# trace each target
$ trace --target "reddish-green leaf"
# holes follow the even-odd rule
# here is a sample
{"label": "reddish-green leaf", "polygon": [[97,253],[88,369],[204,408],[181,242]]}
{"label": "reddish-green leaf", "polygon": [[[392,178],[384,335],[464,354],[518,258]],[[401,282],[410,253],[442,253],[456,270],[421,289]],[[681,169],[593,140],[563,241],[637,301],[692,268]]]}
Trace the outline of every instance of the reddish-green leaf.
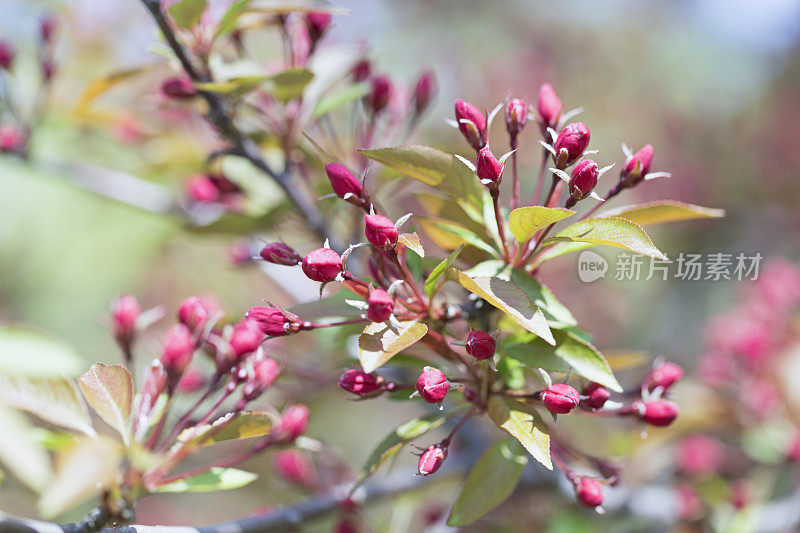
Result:
{"label": "reddish-green leaf", "polygon": [[133,392],[133,384],[131,375],[127,368],[121,365],[108,365],[99,362],[92,365],[89,371],[78,378],[80,388],[89,404],[107,424],[119,432],[126,444],[129,439],[129,425]]}

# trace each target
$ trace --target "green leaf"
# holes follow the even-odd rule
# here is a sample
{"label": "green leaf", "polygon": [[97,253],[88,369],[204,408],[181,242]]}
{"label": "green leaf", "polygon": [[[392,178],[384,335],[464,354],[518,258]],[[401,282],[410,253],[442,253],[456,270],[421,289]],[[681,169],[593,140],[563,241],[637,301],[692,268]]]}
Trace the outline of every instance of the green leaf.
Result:
{"label": "green leaf", "polygon": [[530,297],[514,284],[510,282],[497,277],[471,277],[465,273],[452,268],[448,272],[448,278],[456,280],[466,289],[484,299],[492,305],[506,313],[520,325],[527,330],[539,336],[554,346],[555,342],[547,321],[541,310],[533,303]]}
{"label": "green leaf", "polygon": [[92,102],[112,88],[126,80],[150,69],[154,65],[146,65],[132,68],[114,71],[90,82],[81,95],[75,108],[75,114],[80,115],[89,115],[89,107]]}
{"label": "green leaf", "polygon": [[550,440],[547,427],[534,408],[517,400],[508,399],[497,396],[492,396],[489,401],[488,410],[488,415],[496,425],[517,439],[534,458],[548,469],[552,470],[549,447]]}
{"label": "green leaf", "polygon": [[490,260],[478,264],[466,272],[470,277],[485,276],[498,277],[514,284],[522,290],[544,314],[550,327],[556,329],[561,329],[578,325],[577,321],[571,313],[555,296],[550,289],[528,273],[523,270],[513,268],[502,261],[496,260]]}
{"label": "green leaf", "polygon": [[196,89],[203,91],[232,96],[240,96],[256,88],[270,79],[268,76],[254,75],[250,76],[244,76],[234,77],[224,81],[210,82],[198,82],[194,84]]}
{"label": "green leaf", "polygon": [[37,440],[36,428],[31,425],[27,417],[15,410],[0,405],[0,457],[0,461],[22,482],[35,491],[41,491],[48,483],[52,475],[52,469],[50,457],[46,450]]}
{"label": "green leaf", "polygon": [[480,205],[481,189],[478,179],[465,165],[452,155],[427,146],[417,145],[406,145],[366,150],[359,150],[363,155],[384,165],[431,186],[440,188],[457,198],[468,198],[476,205]]}
{"label": "green leaf", "polygon": [[348,86],[336,92],[326,95],[319,100],[312,113],[312,118],[317,119],[341,107],[359,99],[369,93],[370,89],[370,84],[363,82]]}
{"label": "green leaf", "polygon": [[127,445],[129,439],[129,425],[133,392],[133,383],[131,375],[127,368],[121,365],[108,365],[99,362],[92,365],[89,371],[78,378],[78,382],[86,400],[102,419],[119,433]]}
{"label": "green leaf", "polygon": [[445,412],[438,412],[411,420],[401,425],[383,439],[372,452],[364,465],[352,491],[354,491],[368,479],[376,473],[378,469],[413,440],[442,425],[447,419],[461,410],[456,410]]}
{"label": "green leaf", "polygon": [[494,247],[473,231],[455,223],[440,219],[436,219],[424,217],[417,217],[417,223],[424,229],[426,234],[439,246],[446,250],[453,250],[464,243],[475,247],[485,252],[493,257],[499,257],[499,253]]}
{"label": "green leaf", "polygon": [[555,331],[554,336],[557,344],[555,349],[543,343],[538,339],[533,339],[529,344],[505,344],[504,349],[515,358],[533,367],[539,367],[551,371],[565,372],[569,369],[559,364],[558,359],[584,378],[598,383],[617,392],[622,392],[622,388],[616,379],[610,366],[606,359],[593,345],[569,331]]}
{"label": "green leaf", "polygon": [[526,383],[524,372],[525,365],[516,358],[510,356],[503,349],[503,357],[500,358],[497,367],[499,376],[505,385],[512,389],[520,389],[524,387]]}
{"label": "green leaf", "polygon": [[207,6],[207,0],[181,0],[167,8],[174,21],[180,26],[186,29],[192,29],[199,21]]}
{"label": "green leaf", "polygon": [[710,208],[671,200],[660,200],[647,203],[620,207],[603,212],[598,216],[603,217],[621,216],[626,219],[641,225],[656,224],[679,221],[708,218],[717,218],[725,216],[725,211],[721,209]]}
{"label": "green leaf", "polygon": [[553,237],[544,241],[544,245],[565,241],[607,245],[626,249],[636,253],[660,259],[668,259],[653,244],[649,237],[639,225],[624,218],[617,217],[609,218],[594,218],[578,222],[566,228]]}
{"label": "green leaf", "polygon": [[370,373],[387,362],[396,354],[414,344],[425,336],[428,330],[427,326],[423,323],[415,321],[405,321],[400,323],[399,331],[393,331],[388,322],[382,323],[372,323],[366,326],[359,338],[359,360],[364,371]]}
{"label": "green leaf", "polygon": [[439,281],[449,267],[451,267],[465,245],[461,245],[453,251],[448,257],[437,265],[426,279],[424,287],[429,299],[431,299],[436,291],[437,285]]}
{"label": "green leaf", "polygon": [[267,436],[273,427],[273,419],[267,411],[240,411],[226,414],[210,424],[192,427],[181,432],[177,439],[179,443],[188,443],[187,446],[193,447],[199,445],[204,446],[226,441]]}
{"label": "green leaf", "polygon": [[57,455],[56,472],[53,479],[43,492],[38,504],[40,512],[47,518],[61,514],[82,502],[101,493],[105,489],[111,487],[117,482],[120,467],[124,454],[122,446],[116,441],[102,436],[92,439],[81,439],[72,446]]}
{"label": "green leaf", "polygon": [[212,467],[209,471],[196,476],[160,486],[156,492],[163,493],[208,492],[237,489],[247,485],[258,478],[257,474],[233,468]]}
{"label": "green leaf", "polygon": [[73,381],[65,378],[61,379],[36,379],[14,378],[0,374],[0,401],[12,407],[29,412],[48,422],[63,427],[79,431],[93,437],[97,434],[92,426],[87,406],[77,387]]}
{"label": "green leaf", "polygon": [[285,103],[293,99],[301,97],[306,87],[314,77],[313,73],[306,69],[300,68],[292,68],[279,73],[270,78],[270,91],[273,96],[282,102]]}
{"label": "green leaf", "polygon": [[[540,339],[526,332],[526,334],[513,339],[509,339],[502,344],[502,349],[503,357],[501,361],[507,359],[531,369],[541,368],[549,372],[556,372],[567,373],[571,367],[562,359],[555,355],[553,347],[549,345]],[[527,338],[527,342],[517,342]]]}
{"label": "green leaf", "polygon": [[580,242],[558,242],[537,255],[527,268],[530,270],[537,268],[542,264],[552,259],[571,252],[578,251],[594,246],[594,243]]}
{"label": "green leaf", "polygon": [[225,35],[233,31],[239,18],[245,11],[252,0],[238,0],[232,3],[221,19],[216,32],[215,38]]}
{"label": "green leaf", "polygon": [[481,518],[506,500],[515,490],[528,459],[519,443],[512,438],[497,441],[485,451],[472,468],[461,491],[454,504],[447,522],[449,526],[466,526]]}
{"label": "green leaf", "polygon": [[512,233],[519,243],[523,243],[533,236],[533,233],[551,224],[569,217],[576,212],[561,208],[550,208],[539,206],[529,206],[516,209],[512,211],[509,217],[509,228]]}
{"label": "green leaf", "polygon": [[0,373],[16,376],[40,377],[57,377],[77,374],[81,368],[81,358],[66,345],[61,342],[34,330],[11,326],[0,326]]}

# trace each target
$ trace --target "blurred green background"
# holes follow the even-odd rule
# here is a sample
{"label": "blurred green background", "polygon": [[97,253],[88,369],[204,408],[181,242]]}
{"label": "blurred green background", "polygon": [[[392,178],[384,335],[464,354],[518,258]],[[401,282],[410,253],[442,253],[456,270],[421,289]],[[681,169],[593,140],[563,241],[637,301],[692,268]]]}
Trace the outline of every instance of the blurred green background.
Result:
{"label": "blurred green background", "polygon": [[[654,169],[671,171],[672,179],[653,182],[613,205],[666,197],[726,209],[727,218],[655,228],[652,238],[671,258],[682,252],[745,252],[800,260],[800,217],[798,213],[800,154],[800,2],[789,0],[729,0],[619,1],[341,0],[354,14],[335,18],[328,43],[369,44],[379,69],[409,84],[425,66],[434,69],[441,85],[434,110],[429,114],[415,140],[460,151],[462,141],[443,121],[451,116],[453,99],[461,97],[488,108],[510,95],[534,100],[540,83],[551,81],[568,109],[580,106],[602,162],[621,161],[620,140],[636,148],[648,142],[656,146]],[[153,61],[154,27],[137,0],[42,2],[29,0],[4,0],[0,5],[0,36],[17,44],[23,81],[12,88],[22,94],[29,90],[24,73],[35,69],[34,49],[38,17],[47,9],[58,13],[57,76],[47,112],[33,140],[31,162],[0,155],[0,320],[30,324],[64,338],[89,362],[117,360],[118,354],[106,327],[109,302],[122,293],[135,293],[146,307],[162,303],[168,311],[190,294],[213,294],[234,317],[266,297],[289,305],[293,299],[257,270],[232,270],[225,255],[232,238],[190,235],[175,219],[150,213],[83,191],[70,183],[82,170],[63,172],[64,166],[80,162],[117,170],[168,185],[178,195],[181,180],[199,169],[203,147],[192,139],[164,141],[155,135],[144,143],[126,142],[125,127],[152,100],[126,106],[131,95],[156,90],[158,78],[146,78],[104,96],[99,107],[109,114],[87,118],[74,112],[81,94],[92,80],[110,71]],[[545,277],[603,348],[642,349],[692,366],[703,347],[703,323],[733,300],[742,284],[735,281],[579,282],[573,255],[553,263]],[[332,444],[357,468],[375,441],[413,408],[392,406],[397,417],[386,417],[387,403],[359,407],[357,418],[331,387],[316,399],[311,434]],[[162,497],[142,502],[139,520],[203,523],[224,519],[294,498],[291,492],[280,491],[276,500],[264,500],[262,491],[276,483],[262,480],[221,504],[217,496]],[[522,139],[523,188],[530,194],[539,152],[535,128],[529,127]],[[553,519],[551,531],[591,531],[596,518],[580,514]],[[26,494],[3,493],[0,508],[29,513]],[[145,340],[141,351],[156,356],[156,340]],[[162,122],[136,125],[159,133]],[[603,191],[613,183],[613,171],[600,186]]]}

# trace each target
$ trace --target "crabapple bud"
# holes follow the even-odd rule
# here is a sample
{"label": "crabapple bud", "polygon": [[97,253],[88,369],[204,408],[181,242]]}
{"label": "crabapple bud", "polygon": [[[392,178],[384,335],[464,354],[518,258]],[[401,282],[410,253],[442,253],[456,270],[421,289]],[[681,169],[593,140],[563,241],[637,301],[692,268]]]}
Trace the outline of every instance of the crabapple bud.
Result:
{"label": "crabapple bud", "polygon": [[563,109],[563,105],[552,87],[549,83],[544,83],[540,88],[537,100],[537,109],[543,128],[554,128],[557,124],[561,116]]}
{"label": "crabapple bud", "polygon": [[477,160],[476,171],[479,178],[483,184],[492,189],[496,189],[499,185],[502,178],[503,165],[493,154],[487,145],[479,150]]}
{"label": "crabapple bud", "polygon": [[582,405],[592,409],[598,409],[602,408],[610,397],[610,392],[604,387],[596,383],[591,383],[583,389],[582,394],[585,398],[581,400]]}
{"label": "crabapple bud", "polygon": [[195,348],[195,343],[190,329],[183,324],[175,324],[168,332],[162,347],[162,353],[160,360],[166,370],[169,377],[169,382],[171,387],[177,384],[180,377],[188,366],[191,361]]}
{"label": "crabapple bud", "polygon": [[305,15],[305,21],[308,28],[309,35],[313,43],[316,43],[324,34],[330,25],[332,20],[332,16],[330,13],[320,12],[310,12]]}
{"label": "crabapple bud", "polygon": [[421,397],[428,403],[439,403],[444,399],[449,389],[449,383],[445,375],[442,371],[432,367],[425,367],[422,373],[416,383],[416,388]]}
{"label": "crabapple bud", "polygon": [[220,191],[210,178],[206,175],[199,174],[193,177],[188,180],[185,185],[188,196],[194,200],[194,201],[204,203],[217,201],[220,195]]}
{"label": "crabapple bud", "polygon": [[551,413],[558,414],[564,414],[568,413],[578,405],[580,398],[578,391],[573,387],[564,383],[555,383],[543,390],[541,394],[541,398],[545,406]]}
{"label": "crabapple bud", "polygon": [[287,449],[276,452],[272,461],[275,472],[285,480],[307,486],[314,485],[316,478],[312,464],[303,453],[296,449]]}
{"label": "crabapple bud", "polygon": [[597,164],[592,159],[587,159],[579,162],[573,169],[570,176],[569,189],[571,197],[576,201],[584,198],[590,194],[597,184],[599,176],[599,172]]}
{"label": "crabapple bud", "polygon": [[8,70],[12,67],[16,53],[12,45],[8,41],[4,41],[0,40],[0,69]]}
{"label": "crabapple bud", "polygon": [[39,20],[39,28],[40,38],[43,43],[49,43],[52,39],[56,29],[57,23],[56,18],[51,14],[46,14]]}
{"label": "crabapple bud", "polygon": [[358,83],[366,80],[370,77],[371,73],[371,62],[367,59],[360,59],[353,67],[351,73],[354,81]]}
{"label": "crabapple bud", "polygon": [[418,464],[418,471],[420,475],[427,476],[434,473],[439,469],[446,458],[448,451],[447,447],[436,444],[428,447],[420,456]]}
{"label": "crabapple bud", "polygon": [[658,387],[667,390],[677,382],[681,380],[684,374],[683,368],[673,362],[666,362],[652,369],[644,380],[644,385],[651,391]]}
{"label": "crabapple bud", "polygon": [[206,324],[210,315],[208,307],[202,299],[194,296],[191,296],[183,301],[178,311],[178,317],[180,322],[192,330],[202,329]]}
{"label": "crabapple bud", "polygon": [[625,165],[622,170],[620,176],[621,181],[631,186],[636,184],[642,180],[646,174],[650,172],[654,152],[653,145],[647,144],[627,160]]}
{"label": "crabapple bud", "polygon": [[579,501],[585,506],[589,508],[595,508],[603,504],[603,494],[601,485],[595,478],[583,477],[576,482],[576,495]]}
{"label": "crabapple bud", "polygon": [[455,115],[459,130],[477,152],[486,145],[486,130],[487,122],[485,113],[472,104],[460,99],[455,101]]}
{"label": "crabapple bud", "polygon": [[398,236],[398,231],[391,219],[383,215],[371,214],[367,214],[364,219],[365,225],[365,234],[368,241],[375,246],[381,248],[387,248],[394,247],[397,242]]}
{"label": "crabapple bud", "polygon": [[375,289],[370,292],[368,299],[368,303],[367,318],[373,322],[384,322],[390,318],[394,309],[394,301],[391,295],[386,291],[382,289]]}
{"label": "crabapple bud", "polygon": [[191,79],[186,76],[173,76],[162,81],[161,88],[161,93],[168,98],[179,99],[188,99],[196,96],[197,91]]}
{"label": "crabapple bud", "polygon": [[55,63],[51,60],[45,59],[41,61],[40,67],[41,69],[42,78],[45,83],[51,80],[55,72]]}
{"label": "crabapple bud", "polygon": [[206,382],[205,375],[199,370],[191,367],[185,371],[177,387],[178,392],[189,393],[199,390]]}
{"label": "crabapple bud", "polygon": [[280,308],[269,306],[254,306],[245,315],[246,319],[257,324],[262,334],[270,336],[283,336],[290,332],[291,322],[286,316]]}
{"label": "crabapple bud", "polygon": [[373,78],[371,84],[371,89],[366,98],[366,103],[373,113],[377,115],[387,107],[392,97],[393,89],[391,79],[385,75],[381,75]]}
{"label": "crabapple bud", "polygon": [[252,261],[252,257],[250,241],[247,239],[241,239],[241,240],[233,242],[229,247],[227,252],[228,260],[231,265],[236,267],[245,265]]}
{"label": "crabapple bud", "polygon": [[286,441],[293,441],[305,432],[308,424],[309,410],[305,405],[297,404],[289,407],[285,409],[277,425],[276,430]]}
{"label": "crabapple bud", "polygon": [[338,253],[329,248],[320,248],[309,253],[302,261],[302,269],[308,278],[314,281],[321,282],[327,282],[335,280],[343,270],[343,263],[341,258]]}
{"label": "crabapple bud", "polygon": [[355,369],[349,369],[339,379],[338,383],[339,387],[350,393],[360,396],[369,395],[382,389],[384,382],[382,378],[371,373],[367,373],[361,370]]}
{"label": "crabapple bud", "polygon": [[236,324],[233,329],[229,342],[234,354],[238,360],[242,356],[257,350],[264,338],[260,325],[254,321],[250,320],[245,320]]}
{"label": "crabapple bud", "polygon": [[638,411],[640,419],[651,425],[661,427],[668,426],[674,421],[678,414],[679,409],[676,403],[666,400],[654,400],[646,402],[636,402],[635,407]]}
{"label": "crabapple bud", "polygon": [[133,295],[123,295],[113,303],[111,312],[112,318],[112,327],[113,333],[118,342],[122,344],[129,344],[134,338],[136,331],[136,322],[141,312],[141,309],[137,300]]}
{"label": "crabapple bud", "polygon": [[427,70],[421,74],[414,87],[413,96],[414,109],[415,115],[419,116],[426,110],[432,99],[436,91],[436,79],[433,71]]}
{"label": "crabapple bud", "polygon": [[333,163],[328,163],[325,168],[330,182],[336,195],[344,199],[348,193],[360,198],[362,194],[362,187],[361,183],[344,165]]}
{"label": "crabapple bud", "polygon": [[527,122],[527,104],[523,99],[513,98],[506,103],[505,110],[506,124],[507,130],[510,136],[513,137],[517,136],[523,129]]}
{"label": "crabapple bud", "polygon": [[280,367],[274,359],[266,357],[253,362],[253,372],[249,376],[243,387],[243,397],[245,401],[251,401],[257,398],[270,386],[274,383],[281,371]]}
{"label": "crabapple bud", "polygon": [[496,346],[494,338],[487,332],[479,330],[475,330],[470,332],[467,338],[465,348],[466,352],[477,359],[482,360],[488,359],[495,354]]}
{"label": "crabapple bud", "polygon": [[293,266],[301,263],[303,258],[297,251],[284,243],[280,242],[267,243],[260,251],[259,254],[264,261],[275,264],[289,266]]}
{"label": "crabapple bud", "polygon": [[564,148],[567,152],[567,166],[575,162],[581,156],[588,146],[590,139],[590,132],[583,122],[568,124],[559,134],[554,144],[555,155],[554,158],[558,162],[560,151]]}
{"label": "crabapple bud", "polygon": [[25,136],[22,131],[15,126],[9,124],[7,125],[0,126],[0,152],[10,153],[23,151],[26,141]]}
{"label": "crabapple bud", "polygon": [[684,438],[680,443],[678,450],[677,464],[682,471],[688,474],[693,475],[703,474],[716,472],[723,463],[725,456],[725,449],[719,441],[706,435],[700,434],[695,434]]}

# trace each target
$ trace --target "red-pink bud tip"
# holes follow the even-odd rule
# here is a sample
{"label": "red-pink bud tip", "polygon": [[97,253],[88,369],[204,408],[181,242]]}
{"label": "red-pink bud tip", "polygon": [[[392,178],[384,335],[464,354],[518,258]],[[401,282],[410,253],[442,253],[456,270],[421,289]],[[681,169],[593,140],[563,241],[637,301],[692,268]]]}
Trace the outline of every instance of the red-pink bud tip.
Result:
{"label": "red-pink bud tip", "polygon": [[512,98],[507,101],[505,108],[506,127],[509,134],[514,137],[522,131],[527,122],[527,105],[525,101],[517,98]]}
{"label": "red-pink bud tip", "polygon": [[194,97],[197,93],[197,91],[191,79],[186,76],[173,76],[162,81],[161,88],[161,93],[168,98],[179,99],[186,99]]}
{"label": "red-pink bud tip", "polygon": [[7,41],[0,41],[0,69],[8,70],[12,67],[16,54],[14,47]]}
{"label": "red-pink bud tip", "polygon": [[257,350],[264,338],[264,333],[262,333],[260,325],[257,322],[249,320],[245,320],[236,324],[233,329],[229,342],[234,356],[238,359],[245,355],[253,352]]}
{"label": "red-pink bud tip", "polygon": [[205,203],[210,202],[214,202],[218,200],[220,195],[220,191],[211,179],[207,176],[202,174],[191,177],[185,184],[186,192],[191,199],[197,202]]}
{"label": "red-pink bud tip", "polygon": [[343,267],[342,260],[338,253],[331,249],[327,248],[320,248],[309,253],[302,261],[302,269],[308,278],[314,281],[321,282],[327,282],[335,280],[342,271]]}
{"label": "red-pink bud tip", "polygon": [[581,122],[568,124],[559,134],[554,144],[554,149],[556,154],[554,157],[557,162],[562,149],[567,150],[567,165],[574,163],[581,156],[588,146],[590,139],[590,132],[586,125]]}
{"label": "red-pink bud tip", "polygon": [[580,396],[577,390],[573,387],[564,383],[555,383],[542,391],[541,398],[545,406],[551,413],[558,414],[564,414],[568,413],[577,406],[580,400]]}
{"label": "red-pink bud tip", "polygon": [[590,194],[596,186],[598,181],[599,175],[598,165],[592,159],[587,159],[579,162],[573,169],[570,176],[569,189],[571,197],[576,201],[584,198]]}
{"label": "red-pink bud tip", "polygon": [[621,173],[621,177],[624,181],[628,181],[632,184],[638,183],[644,176],[650,172],[654,152],[653,145],[647,144],[633,155],[626,163]]}
{"label": "red-pink bud tip", "polygon": [[391,100],[393,92],[393,86],[390,78],[385,75],[380,75],[372,79],[370,92],[366,95],[366,102],[368,106],[374,114],[380,113],[387,107]]}
{"label": "red-pink bud tip", "polygon": [[413,93],[414,112],[417,116],[422,114],[428,107],[436,91],[437,87],[435,75],[432,71],[428,70],[421,74],[415,86]]}
{"label": "red-pink bud tip", "polygon": [[112,304],[111,317],[112,315],[112,328],[114,336],[120,343],[127,344],[132,340],[135,335],[136,329],[136,322],[141,312],[140,306],[136,298],[131,295],[123,295]]}
{"label": "red-pink bud tip", "polygon": [[366,59],[361,59],[354,65],[351,72],[354,82],[362,82],[366,80],[370,77],[372,69],[370,61]]}
{"label": "red-pink bud tip", "polygon": [[393,313],[394,307],[394,301],[391,295],[386,291],[382,289],[375,289],[370,292],[368,299],[368,303],[367,318],[373,322],[381,323],[387,321]]}
{"label": "red-pink bud tip", "polygon": [[273,336],[282,336],[291,332],[291,322],[279,308],[268,306],[254,306],[244,315],[247,320],[256,323],[264,335]]}
{"label": "red-pink bud tip", "polygon": [[195,343],[190,329],[182,324],[177,324],[171,328],[168,332],[163,345],[163,350],[160,360],[169,375],[171,385],[177,385],[179,379],[191,361],[195,347]]}
{"label": "red-pink bud tip", "polygon": [[332,21],[332,16],[330,13],[320,12],[310,12],[306,14],[305,19],[310,38],[314,42],[318,41],[323,35],[330,25]]}
{"label": "red-pink bud tip", "polygon": [[243,387],[242,394],[245,401],[250,401],[254,400],[273,384],[280,374],[281,370],[280,366],[273,358],[265,357],[254,362],[252,372],[248,377]]}
{"label": "red-pink bud tip", "polygon": [[494,155],[488,146],[480,149],[478,155],[476,169],[477,174],[482,183],[488,187],[495,188],[499,185],[502,178],[503,169],[503,165]]}
{"label": "red-pink bud tip", "polygon": [[386,216],[374,214],[367,214],[364,219],[365,225],[365,234],[368,241],[373,245],[382,248],[388,248],[393,247],[397,242],[398,236],[398,232],[393,221]]}
{"label": "red-pink bud tip", "polygon": [[310,486],[315,483],[316,477],[313,466],[303,453],[296,449],[287,449],[276,452],[272,462],[275,472],[284,479],[288,481],[306,486]]}
{"label": "red-pink bud tip", "polygon": [[435,473],[439,469],[446,458],[448,451],[447,447],[443,447],[438,444],[429,446],[420,456],[418,464],[418,471],[420,475],[425,476]]}
{"label": "red-pink bud tip", "polygon": [[648,375],[644,378],[644,385],[651,391],[658,387],[667,390],[683,378],[684,370],[678,365],[671,362],[666,362],[652,369]]}
{"label": "red-pink bud tip", "polygon": [[673,402],[666,400],[655,400],[646,402],[638,402],[634,405],[638,412],[640,419],[646,423],[651,425],[660,427],[669,426],[677,417],[679,410],[678,406]]}
{"label": "red-pink bud tip", "polygon": [[610,392],[604,387],[596,383],[591,383],[583,389],[582,394],[585,398],[581,401],[583,405],[591,409],[598,409],[602,408],[610,397]]}
{"label": "red-pink bud tip", "polygon": [[297,251],[284,243],[280,242],[267,243],[260,251],[259,254],[262,259],[267,262],[280,265],[291,266],[297,265],[301,263],[303,258]]}
{"label": "red-pink bud tip", "polygon": [[384,383],[382,379],[374,374],[365,372],[357,369],[352,369],[345,372],[339,379],[338,383],[339,387],[346,391],[359,396],[369,395],[382,389]]}
{"label": "red-pink bud tip", "polygon": [[486,131],[487,123],[485,113],[471,103],[458,99],[455,103],[455,117],[460,131],[477,152],[486,145]]}
{"label": "red-pink bud tip", "polygon": [[560,118],[563,108],[562,103],[555,92],[552,86],[548,83],[544,83],[540,88],[537,101],[537,109],[542,125],[545,127],[555,128]]}
{"label": "red-pink bud tip", "polygon": [[52,14],[48,13],[41,18],[39,22],[39,28],[40,38],[43,43],[47,43],[51,42],[57,26],[57,22],[55,16]]}
{"label": "red-pink bud tip", "polygon": [[579,501],[585,506],[593,509],[603,504],[603,495],[602,488],[599,482],[595,478],[581,477],[576,484],[576,495]]}
{"label": "red-pink bud tip", "polygon": [[467,338],[465,348],[468,354],[480,360],[484,360],[492,357],[495,353],[496,347],[496,343],[493,337],[487,332],[479,330],[475,330],[470,332]]}
{"label": "red-pink bud tip", "polygon": [[206,324],[210,315],[209,308],[201,298],[195,296],[191,296],[183,301],[178,311],[178,320],[192,330],[202,329]]}
{"label": "red-pink bud tip", "polygon": [[308,424],[309,412],[308,408],[304,405],[298,404],[289,407],[285,409],[276,428],[276,432],[284,439],[288,441],[293,441],[298,437],[305,433]]}
{"label": "red-pink bud tip", "polygon": [[26,144],[26,138],[24,133],[20,129],[15,126],[10,124],[0,126],[0,152],[9,153],[23,152]]}
{"label": "red-pink bud tip", "polygon": [[416,384],[417,391],[424,400],[429,403],[440,403],[445,397],[449,389],[449,383],[445,375],[442,371],[432,367],[425,367]]}
{"label": "red-pink bud tip", "polygon": [[346,195],[351,194],[358,198],[362,196],[362,188],[361,183],[344,165],[333,163],[328,163],[325,168],[330,182],[336,195],[344,199]]}

